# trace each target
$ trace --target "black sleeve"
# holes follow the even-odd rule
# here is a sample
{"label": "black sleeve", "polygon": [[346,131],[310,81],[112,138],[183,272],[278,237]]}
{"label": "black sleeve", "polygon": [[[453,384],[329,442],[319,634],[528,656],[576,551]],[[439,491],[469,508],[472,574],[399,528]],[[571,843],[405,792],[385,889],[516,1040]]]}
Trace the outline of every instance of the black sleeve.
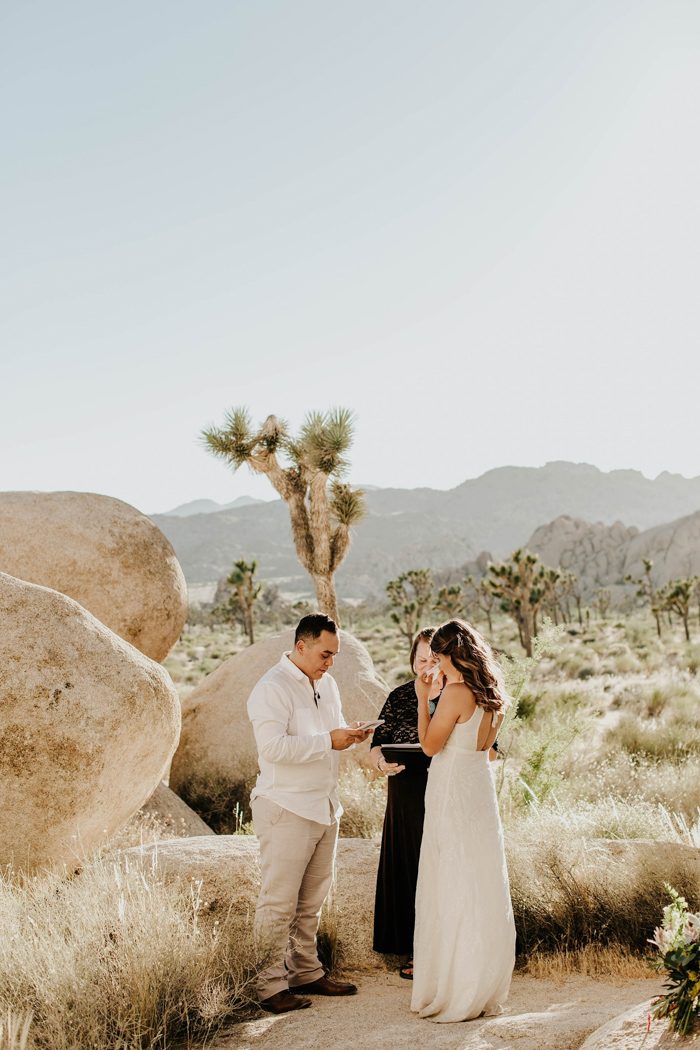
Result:
{"label": "black sleeve", "polygon": [[376,728],[374,732],[370,743],[370,747],[378,746],[395,742],[394,737],[396,726],[396,716],[394,700],[394,690],[388,696],[382,708],[378,717],[384,720],[384,724]]}

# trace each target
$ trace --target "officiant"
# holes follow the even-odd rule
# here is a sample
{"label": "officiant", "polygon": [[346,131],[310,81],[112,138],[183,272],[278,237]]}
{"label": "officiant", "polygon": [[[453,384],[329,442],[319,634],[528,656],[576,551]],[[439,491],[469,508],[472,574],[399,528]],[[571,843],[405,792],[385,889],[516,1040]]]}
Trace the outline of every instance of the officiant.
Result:
{"label": "officiant", "polygon": [[[401,977],[411,980],[416,886],[424,817],[424,799],[430,760],[420,749],[417,726],[417,698],[415,682],[412,678],[389,693],[379,717],[385,722],[374,731],[370,752],[373,764],[379,773],[388,776],[387,803],[383,829],[375,898],[373,947],[376,952],[405,956],[409,959],[399,970]],[[430,649],[430,641],[435,631],[435,627],[426,627],[418,633],[411,648],[410,665],[416,676],[424,675],[436,663]],[[401,757],[401,761],[393,762],[382,753],[382,745],[414,744],[414,750]],[[441,690],[441,680],[435,680],[430,696],[433,711]]]}

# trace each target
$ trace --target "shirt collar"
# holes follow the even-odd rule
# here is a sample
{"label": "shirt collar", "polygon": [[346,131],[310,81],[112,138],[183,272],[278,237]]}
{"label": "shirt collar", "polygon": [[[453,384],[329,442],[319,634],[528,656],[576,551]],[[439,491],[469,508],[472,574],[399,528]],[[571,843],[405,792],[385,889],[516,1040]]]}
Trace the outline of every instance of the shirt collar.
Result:
{"label": "shirt collar", "polygon": [[298,681],[308,681],[307,677],[301,669],[296,666],[290,659],[291,651],[284,653],[279,661],[280,665]]}

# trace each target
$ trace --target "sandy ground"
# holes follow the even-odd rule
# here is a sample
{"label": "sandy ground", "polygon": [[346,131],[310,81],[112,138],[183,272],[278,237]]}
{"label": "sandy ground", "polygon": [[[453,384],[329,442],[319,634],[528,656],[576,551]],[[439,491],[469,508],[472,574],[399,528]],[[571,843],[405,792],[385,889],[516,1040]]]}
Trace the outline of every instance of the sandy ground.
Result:
{"label": "sandy ground", "polygon": [[456,1024],[437,1024],[417,1018],[409,1011],[411,984],[392,974],[354,977],[360,989],[357,996],[334,999],[315,997],[311,1008],[280,1016],[267,1015],[232,1027],[210,1045],[211,1050],[283,1050],[313,1046],[321,1050],[382,1050],[386,1047],[419,1050],[475,1050],[578,1050],[588,1035],[609,1020],[662,990],[658,978],[617,981],[574,976],[559,981],[516,975],[505,1013],[499,1017]]}

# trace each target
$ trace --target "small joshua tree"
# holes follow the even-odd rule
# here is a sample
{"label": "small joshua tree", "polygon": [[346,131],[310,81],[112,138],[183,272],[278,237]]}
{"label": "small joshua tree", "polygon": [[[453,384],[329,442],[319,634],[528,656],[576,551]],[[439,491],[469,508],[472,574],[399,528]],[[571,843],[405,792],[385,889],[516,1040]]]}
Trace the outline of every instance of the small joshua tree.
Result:
{"label": "small joshua tree", "polygon": [[293,539],[299,560],[312,577],[319,609],[338,622],[338,610],[334,576],[350,547],[351,527],[362,519],[365,512],[364,493],[341,481],[348,467],[346,455],[352,443],[354,420],[351,412],[341,408],[308,414],[297,437],[292,437],[285,422],[272,415],[255,429],[246,409],[236,408],[227,413],[223,427],[210,427],[201,432],[205,445],[215,455],[223,459],[236,470],[245,464],[254,472],[265,475],[288,506]]}
{"label": "small joshua tree", "polygon": [[520,641],[528,657],[533,655],[533,640],[537,634],[537,616],[545,595],[545,568],[538,556],[523,548],[514,551],[508,562],[490,564],[488,582],[494,594],[500,601],[502,610],[514,620],[518,628]]}
{"label": "small joshua tree", "polygon": [[611,604],[611,593],[609,589],[605,588],[598,588],[594,595],[594,606],[600,619],[605,620]]}
{"label": "small joshua tree", "polygon": [[571,616],[569,610],[569,598],[572,598],[576,606],[578,622],[580,626],[583,626],[582,604],[583,594],[580,581],[576,573],[572,571],[563,572],[561,587],[562,591],[567,622],[571,622]]}
{"label": "small joshua tree", "polygon": [[388,582],[386,588],[391,610],[390,616],[407,643],[409,653],[416,634],[423,625],[423,617],[425,610],[431,607],[433,596],[433,579],[429,569],[417,569],[405,572],[395,579]]}
{"label": "small joshua tree", "polygon": [[689,622],[691,610],[691,606],[698,581],[697,577],[671,580],[659,594],[663,607],[676,614],[681,620],[683,624],[686,640],[690,642]]}
{"label": "small joshua tree", "polygon": [[255,581],[255,576],[257,565],[255,559],[249,564],[242,559],[234,563],[233,569],[226,582],[232,589],[226,608],[229,615],[240,623],[247,636],[250,645],[254,644],[255,605],[263,586]]}
{"label": "small joshua tree", "polygon": [[644,575],[640,577],[634,578],[630,575],[625,576],[625,582],[633,583],[637,586],[636,596],[648,603],[656,623],[658,638],[662,637],[661,616],[664,608],[664,604],[660,593],[654,585],[652,577],[653,563],[652,559],[643,559]]}
{"label": "small joshua tree", "polygon": [[435,612],[446,621],[463,615],[464,601],[461,587],[458,585],[440,587],[433,607]]}
{"label": "small joshua tree", "polygon": [[489,633],[493,633],[493,612],[497,603],[497,599],[487,579],[482,579],[476,583],[474,576],[470,575],[464,578],[463,584],[465,599],[468,615],[479,619],[483,614],[488,624]]}

